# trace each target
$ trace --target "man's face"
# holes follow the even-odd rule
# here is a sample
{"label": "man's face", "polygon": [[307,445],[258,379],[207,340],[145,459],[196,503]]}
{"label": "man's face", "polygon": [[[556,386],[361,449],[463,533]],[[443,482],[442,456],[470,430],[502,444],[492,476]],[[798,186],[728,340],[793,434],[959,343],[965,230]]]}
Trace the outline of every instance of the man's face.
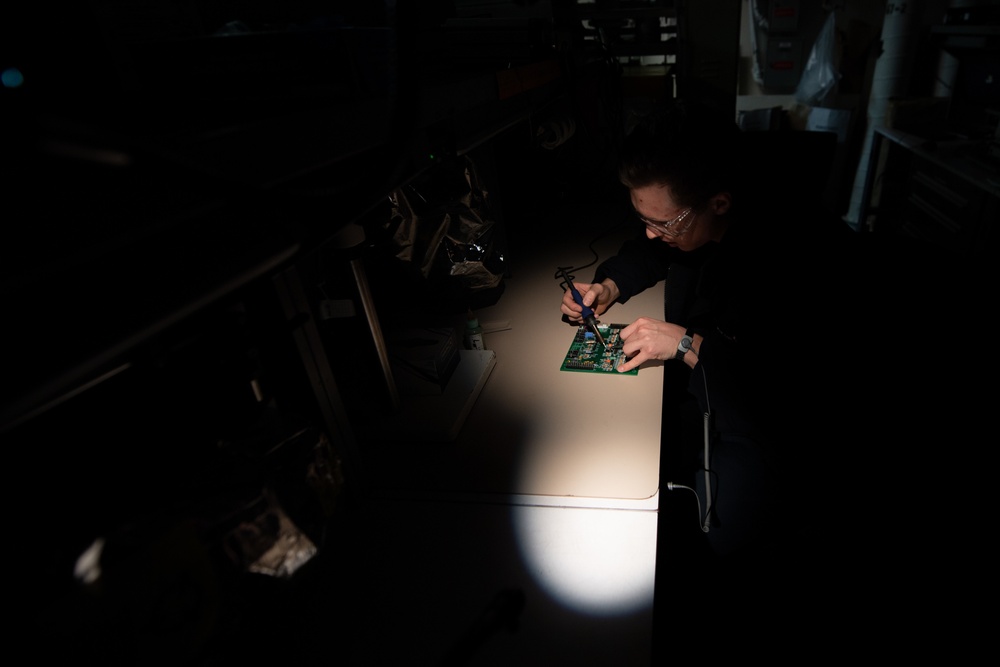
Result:
{"label": "man's face", "polygon": [[632,205],[639,218],[646,226],[646,236],[651,239],[659,239],[668,244],[686,251],[692,250],[706,243],[710,239],[703,233],[701,219],[707,212],[680,206],[676,203],[667,186],[654,185],[631,189],[630,193]]}

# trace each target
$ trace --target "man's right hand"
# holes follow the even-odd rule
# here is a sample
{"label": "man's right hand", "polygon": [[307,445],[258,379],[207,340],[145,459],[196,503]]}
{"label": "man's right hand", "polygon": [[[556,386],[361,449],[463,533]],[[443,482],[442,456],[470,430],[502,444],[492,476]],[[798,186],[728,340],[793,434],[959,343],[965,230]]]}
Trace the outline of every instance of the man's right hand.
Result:
{"label": "man's right hand", "polygon": [[[620,293],[615,283],[610,279],[606,279],[600,283],[591,284],[574,282],[575,287],[580,294],[584,304],[591,308],[597,317],[606,312],[618,297]],[[582,323],[582,307],[576,303],[570,290],[565,289],[561,304],[561,310],[571,322],[578,324]]]}

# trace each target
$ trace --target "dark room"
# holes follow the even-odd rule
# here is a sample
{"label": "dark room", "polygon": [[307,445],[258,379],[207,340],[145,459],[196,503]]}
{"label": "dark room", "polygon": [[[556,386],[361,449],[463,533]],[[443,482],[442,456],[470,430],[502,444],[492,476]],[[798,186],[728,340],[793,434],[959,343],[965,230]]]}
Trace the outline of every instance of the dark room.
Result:
{"label": "dark room", "polygon": [[979,659],[993,624],[991,436],[997,363],[989,263],[1000,222],[1000,8],[998,0],[364,0],[88,0],[72,3],[41,1],[7,7],[0,31],[0,85],[4,210],[0,262],[4,341],[0,368],[0,444],[5,455],[11,648],[33,662],[210,667],[250,665],[642,667],[710,660]]}

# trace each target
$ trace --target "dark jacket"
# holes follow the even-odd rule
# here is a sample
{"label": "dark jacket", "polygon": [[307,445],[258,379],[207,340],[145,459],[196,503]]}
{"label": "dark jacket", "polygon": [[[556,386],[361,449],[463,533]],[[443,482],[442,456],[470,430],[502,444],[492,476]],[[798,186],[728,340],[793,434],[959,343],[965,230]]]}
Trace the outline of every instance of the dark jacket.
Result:
{"label": "dark jacket", "polygon": [[811,400],[802,393],[818,389],[817,372],[836,356],[830,322],[852,311],[850,262],[844,262],[851,232],[812,219],[817,228],[789,236],[782,232],[789,223],[747,214],[734,220],[720,243],[713,242],[687,253],[656,239],[647,239],[637,222],[639,237],[624,244],[617,255],[603,262],[595,272],[594,283],[611,277],[621,291],[620,303],[666,278],[665,315],[649,312],[649,316],[691,328],[704,337],[695,374],[691,374],[689,388],[704,412],[711,408],[717,430],[771,439],[796,403]]}

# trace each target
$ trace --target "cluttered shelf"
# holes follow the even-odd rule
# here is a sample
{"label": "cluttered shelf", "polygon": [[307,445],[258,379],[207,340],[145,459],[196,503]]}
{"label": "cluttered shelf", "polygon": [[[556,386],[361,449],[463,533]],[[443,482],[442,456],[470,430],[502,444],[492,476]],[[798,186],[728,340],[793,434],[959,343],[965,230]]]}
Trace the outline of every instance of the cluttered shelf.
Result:
{"label": "cluttered shelf", "polygon": [[[472,70],[452,70],[428,57],[414,79],[410,53],[396,51],[409,42],[389,26],[282,30],[248,31],[180,39],[138,39],[136,33],[116,45],[114,63],[95,45],[80,51],[80,60],[128,74],[119,84],[80,98],[78,86],[40,60],[36,86],[5,91],[6,114],[29,132],[3,158],[14,191],[48,192],[7,223],[0,288],[18,323],[2,363],[13,390],[2,398],[5,425],[34,414],[52,401],[105,375],[160,331],[291,264],[332,237],[396,188],[449,155],[462,154],[562,95],[560,63],[544,51],[525,52],[511,67],[480,60]],[[490,32],[498,48],[525,27]],[[276,68],[275,86],[261,88],[257,71]],[[72,336],[61,336],[67,322],[101,322],[99,327],[71,327]],[[61,37],[56,25],[41,43]]]}
{"label": "cluttered shelf", "polygon": [[990,142],[957,138],[953,140],[931,140],[893,128],[877,128],[874,135],[872,161],[864,196],[863,220],[870,220],[873,232],[901,234],[943,251],[971,258],[980,258],[992,248],[997,238],[996,220],[1000,217],[1000,161],[990,153]]}

